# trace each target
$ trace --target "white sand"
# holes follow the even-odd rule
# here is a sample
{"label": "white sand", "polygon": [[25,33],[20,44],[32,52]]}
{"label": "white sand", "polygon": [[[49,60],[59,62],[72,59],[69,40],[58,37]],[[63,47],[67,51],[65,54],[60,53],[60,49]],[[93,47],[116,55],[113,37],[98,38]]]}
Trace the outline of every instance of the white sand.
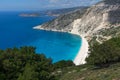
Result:
{"label": "white sand", "polygon": [[88,55],[89,47],[87,40],[83,37],[85,36],[80,35],[79,31],[78,33],[79,28],[78,30],[81,19],[79,19],[75,20],[72,24],[73,24],[73,28],[71,32],[72,34],[76,34],[80,36],[82,40],[82,42],[80,43],[82,43],[78,53],[73,62],[74,62],[75,65],[81,65],[86,63],[86,61],[85,60]]}
{"label": "white sand", "polygon": [[89,47],[87,40],[83,37],[81,35],[82,41],[82,43],[78,53],[73,62],[76,64],[74,65],[78,65],[85,64],[87,62],[85,60],[88,55]]}
{"label": "white sand", "polygon": [[[83,37],[85,36],[81,36],[78,31],[79,24],[81,20],[79,19],[75,20],[72,24],[73,24],[73,28],[71,32],[70,33],[79,35],[82,39],[82,43],[78,53],[73,62],[74,62],[75,65],[81,65],[86,63],[86,61],[85,60],[88,55],[89,47],[87,40]],[[37,27],[33,27],[33,29],[36,29],[47,30],[40,27],[42,26],[35,26]],[[55,29],[51,30],[52,31],[59,31],[57,30],[53,30]],[[60,31],[63,32],[65,31]]]}
{"label": "white sand", "polygon": [[41,25],[33,27],[33,29],[41,29]]}

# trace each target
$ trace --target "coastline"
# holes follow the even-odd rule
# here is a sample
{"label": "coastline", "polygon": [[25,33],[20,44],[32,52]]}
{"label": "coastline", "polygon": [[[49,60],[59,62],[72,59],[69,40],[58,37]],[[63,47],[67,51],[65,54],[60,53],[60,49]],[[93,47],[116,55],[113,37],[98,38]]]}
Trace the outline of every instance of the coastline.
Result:
{"label": "coastline", "polygon": [[85,34],[80,34],[78,30],[79,30],[79,23],[81,20],[82,19],[78,19],[74,21],[73,24],[73,29],[71,31],[72,34],[75,34],[80,36],[82,40],[82,42],[80,43],[82,43],[76,56],[74,59],[74,61],[73,61],[76,66],[81,65],[86,63],[85,59],[86,59],[87,56],[88,58],[89,46],[87,39],[85,38]]}
{"label": "coastline", "polygon": [[82,36],[81,35],[82,42],[81,46],[77,55],[74,60],[75,61],[73,61],[76,66],[81,65],[86,63],[86,61],[85,60],[88,55],[89,47],[87,40]]}
{"label": "coastline", "polygon": [[[84,36],[80,35],[77,29],[75,27],[71,32],[67,32],[72,34],[79,35],[81,37],[82,41],[82,43],[76,56],[73,61],[76,66],[81,65],[86,63],[86,61],[85,60],[88,55],[89,50],[89,46],[87,41]],[[53,30],[49,29],[51,30],[47,29],[41,28],[41,25],[37,26],[32,28],[35,29],[37,29],[51,31],[62,32],[66,32],[68,31],[59,30],[51,29]]]}
{"label": "coastline", "polygon": [[41,25],[33,27],[33,29],[44,30],[48,31],[61,32],[66,32],[68,31],[61,30],[51,29],[53,30],[49,29],[41,28]]}

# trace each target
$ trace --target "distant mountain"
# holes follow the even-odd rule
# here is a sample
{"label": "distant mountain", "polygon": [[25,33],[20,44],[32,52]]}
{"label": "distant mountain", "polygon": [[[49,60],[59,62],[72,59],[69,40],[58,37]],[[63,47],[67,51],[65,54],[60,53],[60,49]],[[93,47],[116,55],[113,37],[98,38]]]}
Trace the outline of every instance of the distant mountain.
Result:
{"label": "distant mountain", "polygon": [[23,13],[18,16],[25,17],[39,17],[41,15],[38,13]]}
{"label": "distant mountain", "polygon": [[45,14],[51,16],[59,16],[63,14],[71,12],[75,10],[87,8],[88,7],[74,7],[72,8],[67,8],[59,9],[49,10],[45,11]]}

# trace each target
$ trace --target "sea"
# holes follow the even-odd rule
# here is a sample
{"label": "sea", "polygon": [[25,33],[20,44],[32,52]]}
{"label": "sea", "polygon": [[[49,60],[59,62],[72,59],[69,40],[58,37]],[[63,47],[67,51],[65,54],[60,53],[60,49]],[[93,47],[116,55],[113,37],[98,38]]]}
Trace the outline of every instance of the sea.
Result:
{"label": "sea", "polygon": [[77,54],[78,53],[81,46],[81,37],[77,35],[72,34],[63,32],[57,32],[41,30],[36,30],[32,28],[39,25],[40,25],[44,23],[52,20],[56,18],[56,17],[45,15],[43,14],[39,17],[24,17],[18,16],[23,12],[0,12],[0,49],[4,50],[5,49],[9,48],[18,47],[18,48],[24,46],[32,46],[36,48],[36,53],[39,54],[45,54],[48,58],[52,58],[53,62],[56,62],[62,60],[74,60]]}

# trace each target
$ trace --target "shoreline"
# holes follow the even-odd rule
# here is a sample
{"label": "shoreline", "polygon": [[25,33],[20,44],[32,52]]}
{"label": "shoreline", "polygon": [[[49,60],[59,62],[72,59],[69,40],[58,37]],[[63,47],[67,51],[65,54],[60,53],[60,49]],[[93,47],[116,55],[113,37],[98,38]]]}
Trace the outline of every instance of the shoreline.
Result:
{"label": "shoreline", "polygon": [[82,43],[76,56],[74,60],[75,61],[73,61],[76,66],[81,65],[86,63],[86,61],[85,60],[88,55],[89,47],[87,40],[82,36],[80,36],[82,40]]}
{"label": "shoreline", "polygon": [[41,28],[41,25],[33,27],[33,29],[42,30],[50,31],[59,32],[65,32],[69,33],[69,32],[61,30],[51,29],[53,30],[49,29]]}
{"label": "shoreline", "polygon": [[81,65],[86,63],[85,59],[86,59],[87,56],[88,58],[89,46],[87,39],[82,35],[81,36],[77,30],[74,30],[71,32],[70,33],[78,35],[81,37],[82,41],[81,43],[82,43],[76,56],[73,61],[76,66]]}
{"label": "shoreline", "polygon": [[[78,31],[76,30],[74,30],[70,32],[67,32],[73,34],[80,36],[82,40],[82,42],[80,43],[82,43],[76,56],[73,61],[73,62],[76,66],[81,65],[86,63],[86,61],[85,60],[88,55],[89,49],[89,45],[87,41],[84,36],[80,35]],[[33,29],[45,30],[49,31],[62,32],[66,32],[68,31],[58,30],[52,29],[54,30],[52,30],[41,28],[40,24],[39,26],[33,27]]]}

